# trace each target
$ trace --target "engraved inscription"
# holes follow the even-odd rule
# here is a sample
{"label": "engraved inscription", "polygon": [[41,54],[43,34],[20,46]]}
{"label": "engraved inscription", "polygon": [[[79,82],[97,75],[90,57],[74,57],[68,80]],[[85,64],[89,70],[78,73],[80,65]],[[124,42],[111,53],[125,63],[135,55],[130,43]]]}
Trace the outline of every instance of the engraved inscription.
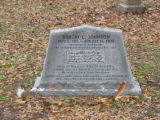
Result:
{"label": "engraved inscription", "polygon": [[92,50],[88,51],[90,50],[81,50],[77,51],[67,51],[67,62],[70,63],[104,63],[105,59],[105,55],[103,51],[98,51]]}
{"label": "engraved inscription", "polygon": [[64,65],[58,66],[53,70],[57,71],[56,74],[52,75],[48,75],[47,77],[53,77],[57,80],[72,80],[70,81],[79,80],[88,80],[92,81],[101,80],[113,80],[128,79],[128,75],[126,74],[112,74],[112,73],[117,71],[119,69],[115,66],[111,65],[102,65],[94,64],[90,65],[92,64],[82,65],[75,65],[71,64],[73,65],[69,65],[63,66]]}
{"label": "engraved inscription", "polygon": [[[97,81],[95,80],[110,81],[115,80],[120,81],[129,79],[128,73],[127,73],[123,67],[125,65],[123,61],[125,60],[123,56],[124,55],[120,52],[122,48],[119,46],[121,45],[120,38],[110,32],[106,31],[106,32],[102,31],[86,30],[79,31],[81,32],[67,32],[59,35],[53,38],[54,43],[51,48],[55,49],[50,53],[54,53],[54,55],[50,56],[53,61],[52,60],[52,65],[47,65],[50,69],[45,75],[53,80],[64,81],[64,80],[79,81],[77,80],[84,81]],[[88,33],[85,32],[88,31]]]}

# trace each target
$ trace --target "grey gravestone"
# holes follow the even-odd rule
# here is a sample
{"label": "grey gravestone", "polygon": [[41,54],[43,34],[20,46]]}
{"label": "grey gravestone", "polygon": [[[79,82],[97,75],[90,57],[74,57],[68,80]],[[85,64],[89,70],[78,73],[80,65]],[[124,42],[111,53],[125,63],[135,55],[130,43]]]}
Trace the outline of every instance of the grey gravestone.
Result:
{"label": "grey gravestone", "polygon": [[141,94],[141,90],[139,84],[131,74],[129,62],[128,62],[124,45],[122,31],[119,29],[107,29],[95,27],[85,25],[83,26],[73,28],[56,30],[51,30],[50,37],[47,54],[45,59],[44,64],[43,70],[41,76],[37,78],[34,86],[31,91],[35,93],[39,93],[45,95],[52,95],[75,96],[85,96],[89,95],[102,96],[113,96],[117,91],[123,81],[127,83],[126,89],[124,90],[123,94]]}
{"label": "grey gravestone", "polygon": [[123,13],[131,12],[136,13],[143,13],[145,10],[145,6],[141,4],[141,0],[125,0],[124,3],[120,3],[118,6],[118,11],[122,12]]}

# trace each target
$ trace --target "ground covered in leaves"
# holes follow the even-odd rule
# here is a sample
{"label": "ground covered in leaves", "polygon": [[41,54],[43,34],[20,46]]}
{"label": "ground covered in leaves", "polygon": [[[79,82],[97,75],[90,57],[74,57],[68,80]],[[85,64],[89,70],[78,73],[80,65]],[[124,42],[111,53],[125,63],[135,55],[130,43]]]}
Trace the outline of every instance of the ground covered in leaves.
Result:
{"label": "ground covered in leaves", "polygon": [[[0,0],[0,120],[53,120],[64,119],[68,120],[73,119],[84,120],[82,119],[101,120],[158,120],[160,117],[160,0],[143,0],[143,2],[147,8],[144,14],[137,15],[132,13],[124,14],[119,14],[117,11],[117,4],[116,0]],[[123,30],[124,34],[124,38],[129,60],[130,60],[132,72],[137,78],[141,86],[143,94],[139,96],[127,95],[129,96],[124,96],[117,101],[114,101],[110,98],[95,97],[91,96],[78,98],[79,97],[45,97],[37,95],[32,95],[29,91],[32,87],[37,76],[40,76],[49,38],[49,30],[54,29],[72,27],[81,25],[83,24],[92,25],[107,28],[119,28]],[[21,99],[16,97],[16,90],[19,83],[23,84],[26,88],[27,91]]]}

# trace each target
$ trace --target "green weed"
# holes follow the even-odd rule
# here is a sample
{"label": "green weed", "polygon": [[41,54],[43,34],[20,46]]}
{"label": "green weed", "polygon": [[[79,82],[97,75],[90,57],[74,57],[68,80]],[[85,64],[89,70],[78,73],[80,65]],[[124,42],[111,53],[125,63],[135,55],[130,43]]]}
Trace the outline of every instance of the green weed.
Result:
{"label": "green weed", "polygon": [[33,97],[31,96],[24,96],[24,99],[27,100],[31,99]]}
{"label": "green weed", "polygon": [[0,80],[1,81],[5,81],[9,78],[7,77],[2,77]]}
{"label": "green weed", "polygon": [[119,119],[120,120],[125,120],[121,115]]}
{"label": "green weed", "polygon": [[0,96],[0,101],[5,101],[9,98],[8,97],[1,95]]}
{"label": "green weed", "polygon": [[23,31],[26,33],[36,33],[38,31],[34,28],[26,30]]}
{"label": "green weed", "polygon": [[3,30],[1,26],[0,29],[0,34],[4,33],[1,31]]}
{"label": "green weed", "polygon": [[6,60],[10,60],[10,58],[8,54],[6,57]]}
{"label": "green weed", "polygon": [[12,55],[16,52],[11,51],[9,51],[9,55]]}
{"label": "green weed", "polygon": [[3,49],[2,45],[1,47],[0,45],[0,51],[4,50]]}
{"label": "green weed", "polygon": [[9,38],[5,36],[4,37],[0,37],[0,41],[7,40]]}
{"label": "green weed", "polygon": [[5,75],[2,73],[0,73],[0,76]]}
{"label": "green weed", "polygon": [[6,85],[2,84],[0,84],[0,89],[5,90],[6,89]]}
{"label": "green weed", "polygon": [[120,107],[120,103],[121,104],[123,103],[120,101],[115,101],[113,105],[112,104],[112,108],[119,108]]}
{"label": "green weed", "polygon": [[14,66],[14,64],[8,64],[8,67],[10,67]]}

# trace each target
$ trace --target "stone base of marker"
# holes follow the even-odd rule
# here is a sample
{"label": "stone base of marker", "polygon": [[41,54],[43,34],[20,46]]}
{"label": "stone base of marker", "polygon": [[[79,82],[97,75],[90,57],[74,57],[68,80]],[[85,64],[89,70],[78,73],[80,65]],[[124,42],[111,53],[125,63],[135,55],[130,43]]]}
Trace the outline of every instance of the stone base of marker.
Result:
{"label": "stone base of marker", "polygon": [[[114,88],[116,89],[103,89],[105,88],[97,89],[59,89],[49,88],[43,87],[45,88],[40,88],[41,77],[37,77],[37,78],[33,87],[31,90],[32,93],[39,94],[46,96],[51,96],[49,95],[58,96],[76,96],[78,97],[91,95],[96,96],[102,96],[104,97],[111,96],[115,95],[118,90],[118,89]],[[133,77],[132,80],[133,88],[129,89],[125,88],[122,94],[122,95],[126,95],[131,94],[138,95],[142,94],[141,91],[140,85],[139,84],[135,77]],[[70,84],[72,84],[71,82]],[[96,82],[95,84],[97,84]]]}
{"label": "stone base of marker", "polygon": [[122,13],[132,12],[133,13],[140,13],[138,14],[143,13],[144,13],[146,8],[145,9],[145,5],[140,4],[142,5],[128,5],[124,3],[120,3],[118,6],[118,11]]}

